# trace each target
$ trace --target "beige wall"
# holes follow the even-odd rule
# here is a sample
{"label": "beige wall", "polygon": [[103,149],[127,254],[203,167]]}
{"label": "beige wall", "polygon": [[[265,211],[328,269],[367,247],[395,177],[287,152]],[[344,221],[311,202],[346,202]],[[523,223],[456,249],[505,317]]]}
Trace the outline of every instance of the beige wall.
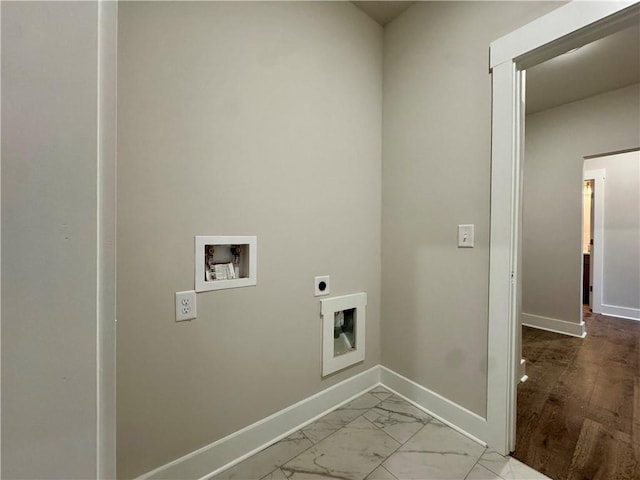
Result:
{"label": "beige wall", "polygon": [[[130,478],[183,455],[380,362],[477,413],[485,412],[490,142],[490,82],[487,51],[490,41],[557,7],[550,2],[418,2],[387,28],[384,51],[384,105],[382,98],[382,30],[349,2],[304,3],[122,3],[119,19],[118,332],[118,434],[119,478]],[[96,311],[99,307],[93,266],[99,256],[95,222],[108,221],[94,208],[100,192],[96,187],[96,4],[3,2],[2,9],[2,419],[2,477],[89,478],[96,471]],[[174,323],[174,292],[193,288],[193,236],[199,234],[258,235],[258,286],[198,295],[198,320]],[[312,295],[312,277],[319,274],[331,274],[333,295],[366,290],[369,294],[366,362],[321,380],[319,302]],[[459,251],[455,246],[458,223],[476,223],[476,249]],[[380,278],[383,282],[383,336],[380,331]]]}
{"label": "beige wall", "polygon": [[[526,119],[526,134],[523,201],[523,312],[575,323],[581,322],[582,250],[582,177],[584,156],[640,147],[640,85],[628,87],[530,115]],[[610,242],[605,255],[610,259],[609,268],[627,262],[633,264],[634,254],[638,266],[637,245],[634,252],[615,252]],[[630,302],[632,284],[625,285],[616,285]],[[613,301],[624,301],[609,290],[607,296]]]}
{"label": "beige wall", "polygon": [[[115,111],[102,107],[100,127],[98,123],[98,96],[114,100],[114,56],[99,56],[115,46],[115,3],[105,7],[100,17],[98,2],[2,2],[2,372],[2,478],[79,479],[95,478],[98,470],[108,478],[114,474],[113,440],[114,428],[114,291],[109,286],[114,284],[114,190],[107,185],[113,173]],[[98,46],[98,28],[104,36]],[[98,292],[98,281],[105,287]]]}
{"label": "beige wall", "polygon": [[[118,470],[121,479],[139,475],[216,440],[380,362],[379,346],[382,29],[348,2],[292,3],[195,2],[121,3],[119,18],[118,134]],[[258,286],[197,294],[197,320],[174,322],[174,292],[194,288],[194,235],[258,235]],[[366,356],[365,362],[322,380],[319,299],[313,297],[313,276],[331,274],[331,295],[368,292]]]}
{"label": "beige wall", "polygon": [[[486,405],[488,300],[491,88],[488,66],[489,45],[491,41],[558,7],[556,2],[417,2],[385,29],[383,163],[382,360],[383,364],[480,415],[485,415]],[[457,224],[475,223],[475,249],[456,249]]]}

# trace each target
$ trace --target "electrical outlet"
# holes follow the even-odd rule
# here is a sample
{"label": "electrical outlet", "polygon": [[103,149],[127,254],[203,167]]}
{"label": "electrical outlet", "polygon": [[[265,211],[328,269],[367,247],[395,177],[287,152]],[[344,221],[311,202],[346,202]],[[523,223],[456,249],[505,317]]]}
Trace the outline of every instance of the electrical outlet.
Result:
{"label": "electrical outlet", "polygon": [[192,290],[190,291],[176,292],[175,295],[176,317],[176,321],[181,321],[195,319],[197,315],[196,306],[196,292]]}
{"label": "electrical outlet", "polygon": [[327,276],[320,276],[314,277],[314,296],[322,296],[330,294],[330,278],[327,274]]}

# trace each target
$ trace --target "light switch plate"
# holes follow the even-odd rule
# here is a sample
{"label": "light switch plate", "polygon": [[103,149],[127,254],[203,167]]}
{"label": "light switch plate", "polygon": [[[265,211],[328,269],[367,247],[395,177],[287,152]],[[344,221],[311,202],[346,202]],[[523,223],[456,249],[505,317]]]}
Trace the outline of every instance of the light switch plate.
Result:
{"label": "light switch plate", "polygon": [[458,248],[474,248],[474,224],[466,224],[464,225],[458,225]]}
{"label": "light switch plate", "polygon": [[196,292],[192,290],[188,291],[176,292],[175,296],[176,316],[176,321],[181,321],[195,319],[197,315],[196,302]]}

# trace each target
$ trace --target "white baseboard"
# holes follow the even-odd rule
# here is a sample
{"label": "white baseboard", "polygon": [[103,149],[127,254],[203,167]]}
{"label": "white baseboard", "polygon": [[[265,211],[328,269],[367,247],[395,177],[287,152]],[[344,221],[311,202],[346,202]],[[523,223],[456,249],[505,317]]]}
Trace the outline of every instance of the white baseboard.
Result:
{"label": "white baseboard", "polygon": [[558,319],[524,313],[521,313],[521,321],[522,325],[576,337],[584,338],[586,334],[585,324],[583,320],[579,324]]}
{"label": "white baseboard", "polygon": [[232,434],[138,477],[137,480],[166,480],[170,479],[193,480],[206,479],[252,455],[296,431],[332,410],[356,397],[380,383],[380,366],[375,366],[368,370],[343,381]]}
{"label": "white baseboard", "polygon": [[380,366],[380,384],[399,395],[447,425],[478,443],[486,446],[486,442],[482,440],[488,438],[488,427],[486,419],[453,402],[405,377],[383,366]]}
{"label": "white baseboard", "polygon": [[640,320],[640,309],[631,308],[608,305],[603,304],[601,313],[605,315],[618,317],[627,319],[636,320]]}
{"label": "white baseboard", "polygon": [[138,477],[136,480],[167,480],[171,479],[192,480],[204,480],[236,464],[314,421],[332,410],[380,384],[392,391],[452,428],[482,445],[487,445],[481,438],[487,438],[487,423],[485,419],[436,393],[383,366],[379,365],[343,381],[232,434]]}

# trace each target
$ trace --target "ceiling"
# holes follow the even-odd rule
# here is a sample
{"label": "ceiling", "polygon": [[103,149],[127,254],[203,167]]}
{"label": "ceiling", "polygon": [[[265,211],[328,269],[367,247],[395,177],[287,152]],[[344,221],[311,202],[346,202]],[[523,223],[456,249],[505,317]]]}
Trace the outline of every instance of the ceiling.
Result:
{"label": "ceiling", "polygon": [[634,84],[640,82],[640,26],[636,24],[576,50],[557,57],[527,70],[526,77],[526,109],[529,114]]}
{"label": "ceiling", "polygon": [[[527,70],[526,81],[526,112],[530,114],[627,86],[640,82],[640,26],[637,24],[584,46],[577,50],[557,57]],[[353,1],[353,3],[379,24],[385,26],[416,2],[412,1]]]}
{"label": "ceiling", "polygon": [[394,19],[415,2],[411,1],[353,1],[353,3],[378,23],[382,26],[384,26]]}

